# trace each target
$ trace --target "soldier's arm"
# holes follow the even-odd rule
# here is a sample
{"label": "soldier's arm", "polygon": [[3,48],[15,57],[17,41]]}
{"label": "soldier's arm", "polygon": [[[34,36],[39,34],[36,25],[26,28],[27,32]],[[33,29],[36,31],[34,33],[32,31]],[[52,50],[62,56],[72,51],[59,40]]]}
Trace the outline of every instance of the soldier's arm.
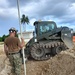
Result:
{"label": "soldier's arm", "polygon": [[18,41],[18,46],[21,48],[23,48],[25,45],[24,39],[22,37],[21,39],[21,43],[19,39]]}
{"label": "soldier's arm", "polygon": [[8,57],[8,48],[4,42],[4,50],[7,57]]}

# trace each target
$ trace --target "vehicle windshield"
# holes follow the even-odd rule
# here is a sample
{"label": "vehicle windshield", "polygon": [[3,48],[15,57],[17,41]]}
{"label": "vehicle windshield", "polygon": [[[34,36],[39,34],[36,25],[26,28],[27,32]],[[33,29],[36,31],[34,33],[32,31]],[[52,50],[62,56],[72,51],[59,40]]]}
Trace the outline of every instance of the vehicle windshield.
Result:
{"label": "vehicle windshield", "polygon": [[48,23],[44,24],[40,24],[40,30],[39,34],[43,34],[47,32],[52,31],[55,27],[56,26],[52,23]]}

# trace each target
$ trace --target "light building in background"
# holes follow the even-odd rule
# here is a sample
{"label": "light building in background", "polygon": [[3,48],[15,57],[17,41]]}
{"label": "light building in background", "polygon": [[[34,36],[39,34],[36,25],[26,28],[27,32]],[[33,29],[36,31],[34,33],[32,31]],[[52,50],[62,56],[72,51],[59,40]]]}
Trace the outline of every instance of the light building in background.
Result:
{"label": "light building in background", "polygon": [[[22,35],[24,39],[25,43],[27,43],[33,36],[33,31],[26,31],[28,32],[23,32]],[[21,33],[18,33],[18,37],[20,38],[21,37]]]}

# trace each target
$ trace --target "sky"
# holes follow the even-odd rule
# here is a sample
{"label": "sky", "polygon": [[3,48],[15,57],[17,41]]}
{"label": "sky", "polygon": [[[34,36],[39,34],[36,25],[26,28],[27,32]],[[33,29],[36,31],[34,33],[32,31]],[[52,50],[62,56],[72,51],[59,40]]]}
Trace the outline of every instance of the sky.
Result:
{"label": "sky", "polygon": [[[33,23],[38,20],[48,21],[52,21],[51,20],[56,22],[57,26],[59,27],[63,26],[67,26],[74,29],[75,31],[75,0],[19,0],[20,2],[19,1],[20,7],[20,16],[21,18],[22,14],[24,14],[29,17],[30,22],[29,25],[26,25],[26,31],[33,31],[34,29]],[[12,27],[15,27],[18,31],[19,33],[20,29],[18,18],[17,2],[17,0],[0,0],[0,36],[4,35],[5,34],[7,35],[8,34],[8,30]],[[24,28],[22,24],[22,31],[24,31]]]}

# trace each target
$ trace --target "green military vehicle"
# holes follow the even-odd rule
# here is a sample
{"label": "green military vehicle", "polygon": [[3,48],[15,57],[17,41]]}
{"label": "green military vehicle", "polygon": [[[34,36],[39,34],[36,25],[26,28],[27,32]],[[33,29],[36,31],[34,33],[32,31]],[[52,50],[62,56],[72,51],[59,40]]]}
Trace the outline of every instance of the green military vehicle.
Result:
{"label": "green military vehicle", "polygon": [[69,48],[69,49],[73,48],[72,36],[72,32],[73,30],[67,27],[60,27],[59,29],[54,21],[36,21],[35,23],[34,21],[35,31],[33,33],[33,38],[26,44],[25,53],[25,54],[30,56],[31,57],[36,60],[45,60],[50,58],[50,57],[55,55],[59,53],[63,50],[63,51]]}

